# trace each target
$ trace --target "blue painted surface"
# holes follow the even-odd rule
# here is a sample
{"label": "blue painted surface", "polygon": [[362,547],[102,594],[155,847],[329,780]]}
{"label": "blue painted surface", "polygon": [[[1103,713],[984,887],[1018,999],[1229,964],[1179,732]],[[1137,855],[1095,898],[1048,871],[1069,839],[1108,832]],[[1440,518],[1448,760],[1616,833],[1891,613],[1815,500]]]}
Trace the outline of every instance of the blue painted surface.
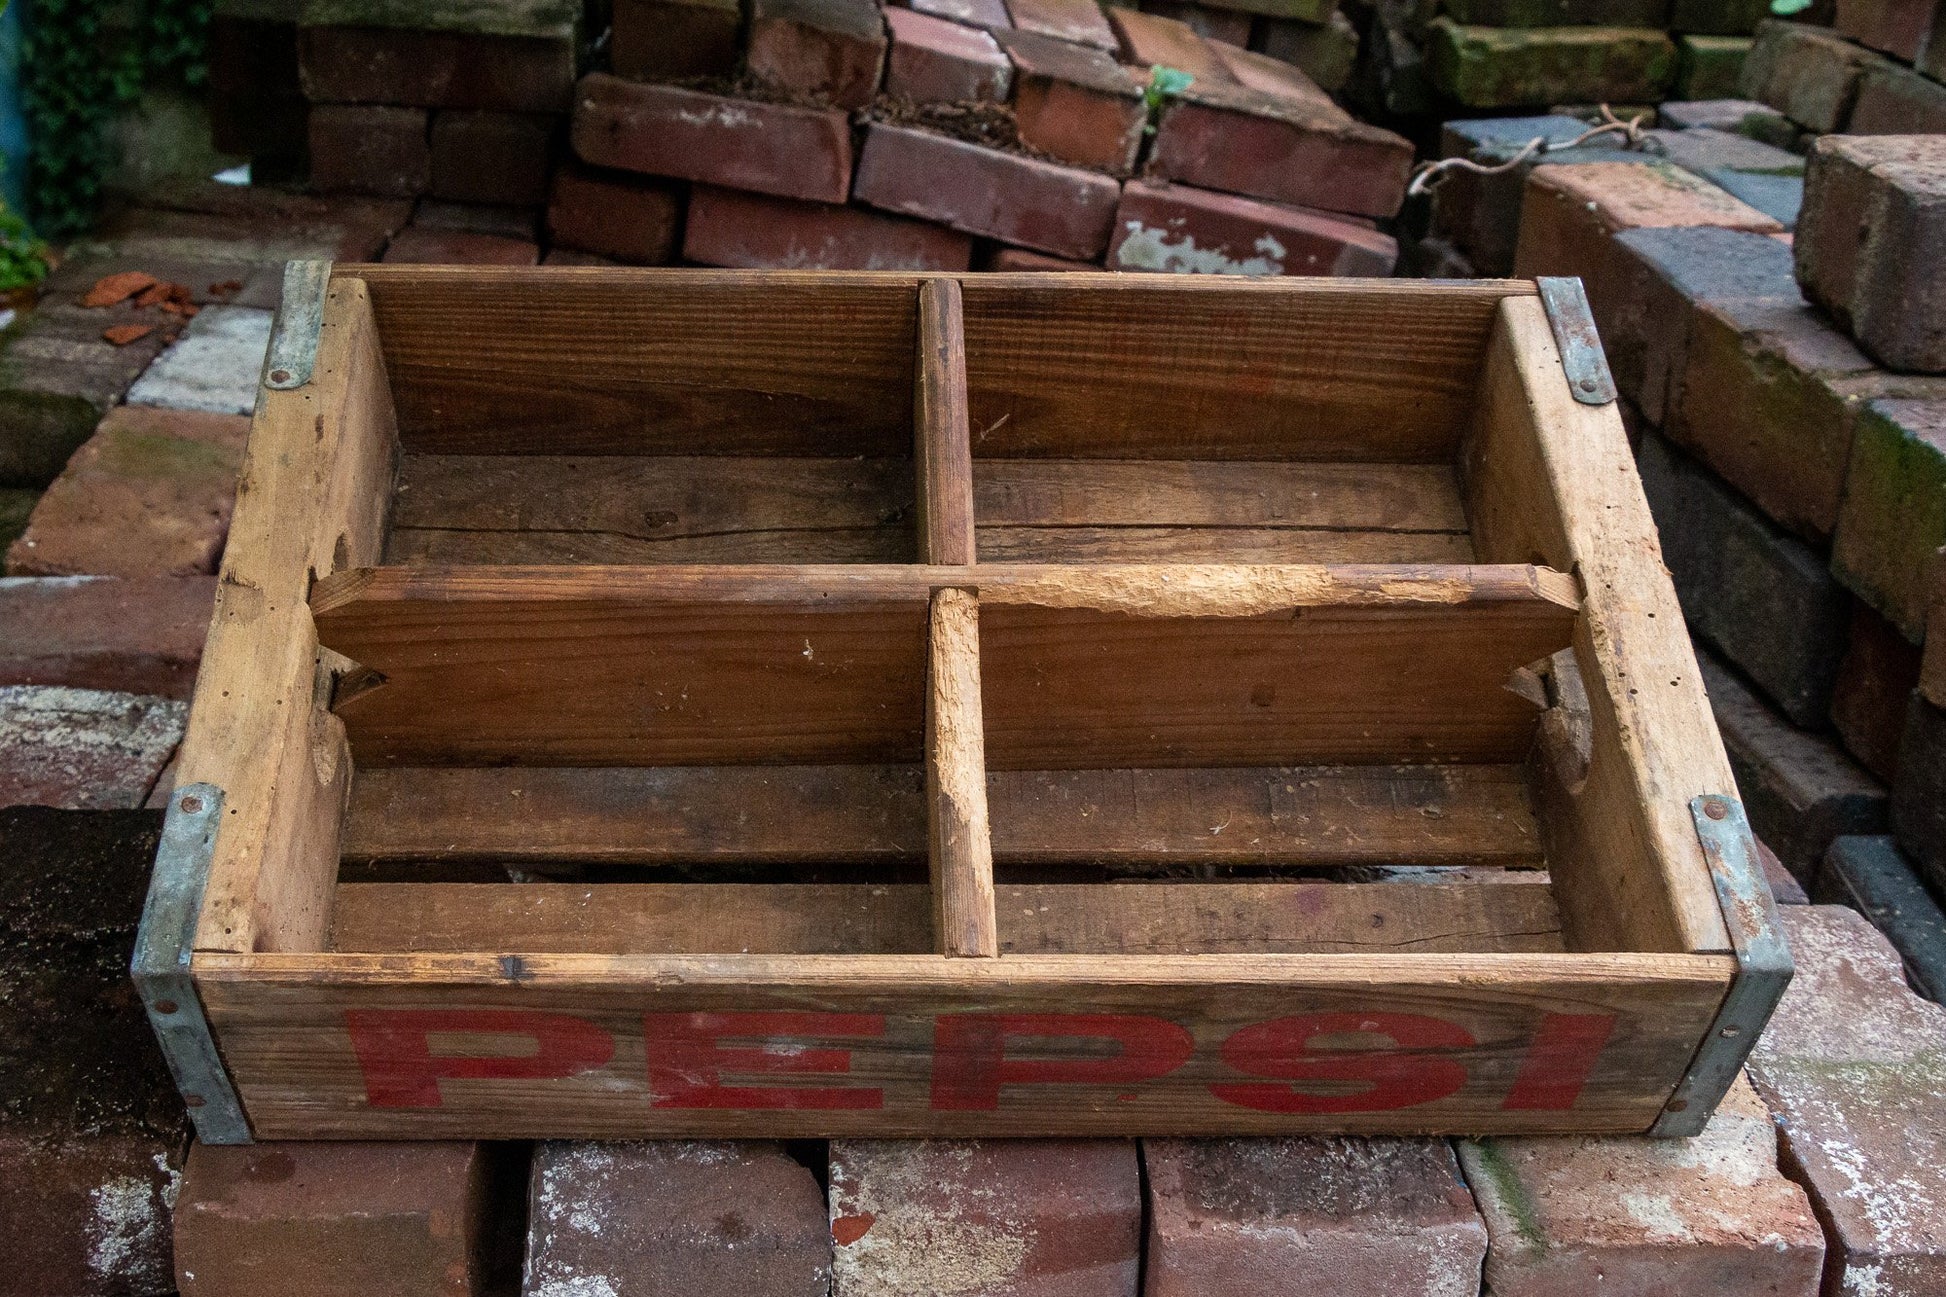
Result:
{"label": "blue painted surface", "polygon": [[0,160],[0,196],[15,212],[24,212],[29,140],[21,93],[20,79],[25,18],[23,11],[24,0],[0,0]]}

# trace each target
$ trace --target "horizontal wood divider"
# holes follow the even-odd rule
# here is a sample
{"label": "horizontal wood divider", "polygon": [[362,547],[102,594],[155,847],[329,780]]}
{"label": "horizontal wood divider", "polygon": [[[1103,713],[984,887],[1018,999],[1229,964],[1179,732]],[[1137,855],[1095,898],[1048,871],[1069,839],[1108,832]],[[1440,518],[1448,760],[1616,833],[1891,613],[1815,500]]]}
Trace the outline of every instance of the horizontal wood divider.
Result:
{"label": "horizontal wood divider", "polygon": [[[619,864],[916,862],[926,859],[928,826],[923,770],[914,766],[851,765],[561,768],[367,768],[355,775],[343,847],[345,860],[358,862],[467,860],[524,864],[548,861]],[[994,859],[1006,864],[1093,862],[1121,867],[1414,865],[1539,867],[1545,863],[1523,766],[1428,765],[987,772],[987,793]]]}
{"label": "horizontal wood divider", "polygon": [[[921,954],[935,950],[931,889],[923,885],[563,884],[408,884],[340,884],[337,894],[332,950],[370,953],[479,952],[626,954]],[[1009,954],[1442,953],[1548,952],[1561,950],[1558,913],[1547,886],[1467,883],[1319,884],[1272,882],[999,886],[996,951]]]}

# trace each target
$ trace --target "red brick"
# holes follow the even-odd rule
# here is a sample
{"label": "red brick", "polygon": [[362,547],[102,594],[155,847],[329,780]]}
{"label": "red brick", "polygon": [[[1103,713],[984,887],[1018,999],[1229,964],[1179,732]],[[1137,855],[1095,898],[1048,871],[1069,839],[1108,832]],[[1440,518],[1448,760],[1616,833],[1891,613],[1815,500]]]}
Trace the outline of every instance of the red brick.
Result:
{"label": "red brick", "polygon": [[1836,0],[1835,28],[1847,37],[1865,46],[1889,54],[1907,64],[1915,62],[1930,30],[1937,5],[1935,0]]}
{"label": "red brick", "polygon": [[125,579],[78,577],[0,579],[0,685],[60,685],[189,699],[214,603],[215,577]]}
{"label": "red brick", "polygon": [[1199,80],[1230,81],[1234,79],[1210,43],[1184,22],[1119,6],[1108,8],[1107,14],[1120,42],[1121,57],[1126,62],[1145,69],[1159,65],[1187,73]]}
{"label": "red brick", "polygon": [[860,158],[855,192],[859,202],[941,223],[962,231],[1061,256],[1087,260],[1099,255],[1107,244],[1121,185],[1106,176],[987,148],[923,131],[874,123],[868,127]]}
{"label": "red brick", "polygon": [[25,533],[7,551],[7,572],[14,576],[102,575],[119,576],[183,576],[214,573],[226,535],[250,421],[247,417],[123,405],[112,410],[39,501]]}
{"label": "red brick", "polygon": [[175,1144],[153,1137],[123,1135],[43,1137],[0,1132],[0,1243],[9,1263],[0,1273],[0,1297],[76,1297],[168,1293],[174,1290],[169,1220],[180,1160]]}
{"label": "red brick", "polygon": [[991,31],[1010,30],[1013,25],[1003,0],[910,0],[909,7],[916,12],[957,22]]}
{"label": "red brick", "polygon": [[428,199],[419,201],[410,223],[421,228],[447,229],[494,235],[526,242],[536,241],[539,234],[539,213],[535,207],[448,202]]}
{"label": "red brick", "polygon": [[1770,1115],[1746,1082],[1738,1082],[1698,1137],[1668,1140],[1621,1137],[1520,1137],[1461,1142],[1460,1156],[1492,1237],[1484,1278],[1495,1297],[1586,1297],[1590,1294],[1708,1293],[1731,1297],[1817,1297],[1825,1244],[1805,1193],[1780,1173]]}
{"label": "red brick", "polygon": [[1623,290],[1616,284],[1622,258],[1610,242],[1615,233],[1638,228],[1711,226],[1764,233],[1781,231],[1780,223],[1685,170],[1662,161],[1540,165],[1529,173],[1524,191],[1513,273],[1520,276],[1571,275],[1582,277],[1591,301],[1619,300]]}
{"label": "red brick", "polygon": [[585,162],[813,201],[844,202],[848,196],[852,170],[851,126],[844,112],[734,99],[666,86],[633,83],[602,74],[590,74],[580,85],[572,128],[573,149]]}
{"label": "red brick", "polygon": [[1839,580],[1885,615],[1915,644],[1923,638],[1930,604],[1946,566],[1941,547],[1946,547],[1946,394],[1926,399],[1871,400],[1855,420],[1843,502],[1833,534],[1832,568]]}
{"label": "red brick", "polygon": [[[164,239],[222,240],[240,254],[267,230],[278,231],[279,240],[314,241],[334,260],[368,261],[378,256],[388,238],[409,220],[413,207],[409,201],[312,194],[260,185],[234,186],[195,178],[157,183],[143,191],[144,205],[103,226],[120,241],[135,236]],[[274,276],[265,276],[261,293],[253,293],[251,284],[230,299],[240,304],[275,308],[281,291],[282,271],[279,263]],[[207,289],[207,284],[191,284],[192,289]],[[270,257],[276,264],[287,258]]]}
{"label": "red brick", "polygon": [[1778,109],[1807,130],[1823,134],[1842,129],[1852,107],[1862,72],[1884,63],[1883,57],[1853,45],[1831,30],[1807,24],[1771,19],[1759,25],[1756,42],[1740,74],[1743,95]]}
{"label": "red brick", "polygon": [[478,1293],[486,1170],[483,1146],[466,1142],[326,1143],[286,1142],[232,1147],[194,1146],[189,1154],[175,1211],[175,1262],[181,1297],[260,1297],[268,1292],[287,1297],[392,1297]]}
{"label": "red brick", "polygon": [[1829,1292],[1880,1297],[1928,1297],[1946,1290],[1946,1082],[1938,1062],[1946,1053],[1946,1008],[1920,999],[1907,986],[1897,953],[1861,915],[1839,906],[1806,906],[1782,910],[1781,920],[1796,963],[1795,977],[1749,1059],[1750,1076],[1775,1116],[1787,1169],[1809,1192],[1830,1237]]}
{"label": "red brick", "polygon": [[180,701],[126,693],[51,686],[0,686],[0,806],[38,805],[73,810],[133,809],[142,806],[159,773],[181,740],[188,707]]}
{"label": "red brick", "polygon": [[746,58],[751,73],[772,86],[848,109],[864,107],[877,93],[888,43],[880,8],[874,0],[753,0]]}
{"label": "red brick", "polygon": [[1469,1297],[1476,1292],[1488,1235],[1460,1176],[1449,1144],[1437,1140],[1286,1138],[1281,1139],[1149,1140],[1143,1143],[1150,1207],[1145,1297],[1197,1297],[1222,1293],[1275,1295],[1328,1294],[1332,1297]]}
{"label": "red brick", "polygon": [[625,263],[655,265],[667,263],[675,253],[682,214],[682,198],[675,186],[625,173],[598,171],[570,163],[555,172],[546,223],[555,246],[589,252]]}
{"label": "red brick", "polygon": [[1758,840],[1755,845],[1758,863],[1766,882],[1778,904],[1809,904],[1809,897],[1803,886],[1765,842]]}
{"label": "red brick", "polygon": [[1410,143],[1391,132],[1357,122],[1296,69],[1267,57],[1216,47],[1240,85],[1196,83],[1163,110],[1149,167],[1158,176],[1204,187],[1329,211],[1388,218],[1399,210],[1413,156]]}
{"label": "red brick", "polygon": [[684,258],[705,265],[746,268],[966,271],[970,266],[972,240],[966,235],[935,225],[848,206],[808,203],[698,185],[691,195],[685,230]]}
{"label": "red brick", "polygon": [[1946,135],[1946,86],[1903,66],[1891,64],[1870,70],[1861,78],[1857,98],[1845,131],[1850,135]]}
{"label": "red brick", "polygon": [[625,77],[658,80],[722,75],[734,72],[739,56],[740,10],[735,0],[614,0],[610,45],[610,62],[614,73]]}
{"label": "red brick", "polygon": [[531,1186],[525,1294],[529,1297],[670,1297],[827,1297],[831,1275],[831,1241],[817,1181],[776,1143],[657,1141],[644,1143],[543,1143],[535,1152]]}
{"label": "red brick", "polygon": [[889,1141],[835,1140],[830,1153],[830,1231],[835,1243],[833,1297],[902,1297],[906,1294],[960,1292],[1005,1297],[1136,1297],[1140,1251],[1141,1193],[1136,1145],[1131,1141],[1029,1140],[963,1141]]}
{"label": "red brick", "polygon": [[1132,167],[1142,139],[1146,115],[1141,85],[1108,55],[1088,47],[1023,32],[1002,33],[998,39],[1014,66],[1014,114],[1021,142],[1063,161],[1125,174]]}
{"label": "red brick", "polygon": [[1014,27],[1025,32],[1072,42],[1111,52],[1118,48],[1115,35],[1095,0],[1005,0]]}
{"label": "red brick", "polygon": [[1831,720],[1847,748],[1868,769],[1888,783],[1896,783],[1900,743],[1906,723],[1910,698],[1920,675],[1921,652],[1886,619],[1862,603],[1855,603],[1846,654],[1841,662],[1832,697]]}
{"label": "red brick", "polygon": [[1221,41],[1238,46],[1248,46],[1252,32],[1252,15],[1242,11],[1210,7],[1182,0],[1144,0],[1140,7],[1142,11],[1185,23],[1207,40]]}
{"label": "red brick", "polygon": [[492,235],[434,227],[410,226],[395,237],[383,257],[383,262],[397,264],[432,264],[533,266],[539,262],[539,249],[533,242]]}
{"label": "red brick", "polygon": [[460,202],[501,205],[527,205],[545,202],[554,136],[559,117],[486,111],[443,111],[433,116],[431,131],[431,193],[437,197]]}
{"label": "red brick", "polygon": [[1891,369],[1935,373],[1946,372],[1946,286],[1932,270],[1946,260],[1946,137],[1936,136],[1829,137],[1814,144],[1807,170],[1805,199],[1795,246],[1799,276],[1808,295],[1846,322],[1867,351]]}
{"label": "red brick", "polygon": [[887,95],[914,102],[961,102],[978,100],[1007,101],[1012,85],[1012,65],[990,34],[981,30],[907,9],[887,8],[884,14],[891,36],[885,86]]}
{"label": "red brick", "polygon": [[426,111],[415,108],[331,104],[316,104],[309,115],[309,143],[312,185],[315,189],[394,197],[410,197],[425,192],[431,181],[431,158]]}
{"label": "red brick", "polygon": [[347,26],[313,26],[300,29],[300,70],[306,94],[314,102],[406,105],[429,108],[470,108],[522,112],[558,112],[568,109],[573,89],[575,46],[571,36],[501,36],[451,31]]}
{"label": "red brick", "polygon": [[1043,272],[1098,271],[1102,268],[1094,263],[1061,258],[1017,248],[997,247],[985,259],[983,269],[994,272]]}
{"label": "red brick", "polygon": [[1397,262],[1397,242],[1390,236],[1340,217],[1177,185],[1130,181],[1124,188],[1106,263],[1109,269],[1252,275],[1293,275],[1388,276]]}

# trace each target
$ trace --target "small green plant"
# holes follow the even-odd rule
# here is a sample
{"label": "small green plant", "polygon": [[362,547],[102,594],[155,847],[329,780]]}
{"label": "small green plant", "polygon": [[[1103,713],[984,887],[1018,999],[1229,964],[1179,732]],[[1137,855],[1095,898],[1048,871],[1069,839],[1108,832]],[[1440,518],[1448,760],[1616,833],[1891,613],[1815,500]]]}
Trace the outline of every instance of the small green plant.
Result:
{"label": "small green plant", "polygon": [[46,245],[34,235],[23,218],[0,202],[0,292],[8,292],[38,283],[47,274]]}
{"label": "small green plant", "polygon": [[1195,81],[1193,75],[1181,70],[1161,65],[1152,66],[1150,79],[1144,89],[1143,96],[1148,119],[1144,132],[1153,135],[1156,130],[1156,120],[1164,101],[1183,92]]}

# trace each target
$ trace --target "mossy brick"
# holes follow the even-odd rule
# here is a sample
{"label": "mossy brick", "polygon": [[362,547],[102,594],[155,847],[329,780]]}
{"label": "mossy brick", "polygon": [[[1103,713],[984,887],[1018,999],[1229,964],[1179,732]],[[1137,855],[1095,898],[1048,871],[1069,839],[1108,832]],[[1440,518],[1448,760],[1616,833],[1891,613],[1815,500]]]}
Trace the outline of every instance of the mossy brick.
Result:
{"label": "mossy brick", "polygon": [[1746,809],[1756,834],[1774,850],[1786,868],[1803,884],[1810,884],[1830,842],[1840,835],[1884,832],[1889,820],[1888,790],[1823,733],[1797,728],[1708,650],[1699,650],[1698,659],[1704,684]]}
{"label": "mossy brick", "polygon": [[1487,277],[1511,275],[1520,219],[1520,208],[1526,176],[1543,156],[1551,164],[1564,165],[1580,161],[1623,161],[1631,158],[1627,151],[1597,147],[1561,148],[1587,131],[1586,123],[1564,115],[1453,120],[1442,127],[1441,158],[1463,158],[1487,167],[1505,166],[1519,156],[1531,140],[1542,139],[1550,150],[1494,175],[1456,169],[1441,179],[1433,190],[1432,230],[1450,239]]}
{"label": "mossy brick", "polygon": [[1645,28],[1666,26],[1670,0],[1444,0],[1443,11],[1458,24],[1508,28],[1541,28],[1563,26],[1639,27]]}
{"label": "mossy brick", "polygon": [[1334,11],[1328,22],[1320,25],[1291,19],[1264,19],[1260,43],[1262,52],[1296,67],[1327,91],[1335,93],[1343,88],[1352,76],[1360,49],[1360,37],[1357,27],[1342,13]]}
{"label": "mossy brick", "polygon": [[1802,135],[1793,123],[1774,108],[1751,100],[1724,98],[1692,101],[1666,101],[1658,107],[1659,121],[1663,126],[1674,129],[1709,128],[1742,135],[1785,149],[1795,149]]}
{"label": "mossy brick", "polygon": [[1689,342],[1697,310],[1707,304],[1758,299],[1789,305],[1799,300],[1789,247],[1768,234],[1710,226],[1638,228],[1619,232],[1614,238],[1613,290],[1595,305],[1597,326],[1619,389],[1639,406],[1650,423],[1660,427],[1668,418],[1671,400],[1687,364]]}
{"label": "mossy brick", "polygon": [[1531,171],[1525,185],[1514,269],[1517,276],[1579,275],[1597,312],[1625,299],[1617,281],[1622,261],[1612,239],[1628,229],[1708,226],[1772,234],[1781,228],[1774,220],[1670,162],[1637,154],[1632,161],[1563,166],[1544,163]]}
{"label": "mossy brick", "polygon": [[1899,849],[1896,839],[1888,835],[1862,836],[1838,837],[1829,848],[1818,878],[1817,902],[1849,906],[1867,918],[1899,952],[1907,978],[1919,993],[1936,1002],[1946,1001],[1946,913],[1928,891],[1912,864]]}
{"label": "mossy brick", "polygon": [[1843,502],[1833,539],[1832,566],[1839,579],[1882,613],[1915,644],[1922,640],[1930,602],[1940,577],[1940,547],[1946,544],[1946,398],[1870,401],[1857,421]]}
{"label": "mossy brick", "polygon": [[1746,97],[1771,105],[1808,131],[1827,133],[1840,130],[1847,122],[1862,73],[1885,62],[1882,56],[1858,47],[1828,28],[1772,19],[1760,24],[1755,43],[1744,65],[1739,91]]}
{"label": "mossy brick", "polygon": [[1659,100],[1673,81],[1676,69],[1676,48],[1663,31],[1643,28],[1561,27],[1526,29],[1462,26],[1443,16],[1431,24],[1428,35],[1432,84],[1444,95],[1467,108],[1513,108],[1575,102],[1629,103]]}
{"label": "mossy brick", "polygon": [[1684,370],[1672,397],[1665,426],[1672,438],[1698,454],[1780,525],[1816,543],[1827,539],[1837,525],[1860,414],[1871,400],[1892,397],[1920,398],[1946,393],[1938,378],[1890,374],[1879,369],[1817,311],[1801,302],[1734,300],[1703,306],[1693,320]]}
{"label": "mossy brick", "polygon": [[1165,106],[1150,153],[1149,172],[1156,177],[1261,199],[1350,215],[1389,218],[1402,206],[1413,155],[1412,145],[1400,135],[1356,120],[1296,68],[1266,56],[1219,46],[1219,51],[1238,84],[1195,83]]}
{"label": "mossy brick", "polygon": [[745,46],[745,63],[751,74],[770,86],[842,109],[859,109],[870,103],[878,92],[889,42],[880,6],[873,0],[752,0]]}
{"label": "mossy brick", "polygon": [[851,189],[853,150],[851,124],[843,111],[733,98],[670,86],[632,82],[597,72],[584,78],[578,87],[570,139],[576,155],[593,165],[665,176],[813,201],[845,202]]}
{"label": "mossy brick", "polygon": [[1926,42],[1937,9],[1936,0],[1836,0],[1834,26],[1840,33],[1866,47],[1883,52],[1907,64],[1915,62]]}
{"label": "mossy brick", "polygon": [[1324,24],[1337,10],[1339,0],[1197,0],[1200,4],[1216,9]]}
{"label": "mossy brick", "polygon": [[1430,67],[1423,44],[1423,19],[1416,26],[1411,16],[1384,5],[1375,10],[1365,38],[1363,67],[1351,87],[1352,96],[1369,110],[1402,118],[1446,115],[1431,82]]}
{"label": "mossy brick", "polygon": [[400,0],[402,26],[365,20],[346,24],[315,22],[299,31],[299,69],[306,95],[315,102],[372,104],[430,108],[487,109],[514,112],[560,112],[569,108],[577,69],[578,39],[570,19],[541,24],[542,31],[479,31],[457,26],[435,26],[426,7]]}
{"label": "mossy brick", "polygon": [[678,1293],[696,1297],[825,1297],[831,1290],[833,1241],[823,1197],[813,1173],[774,1142],[661,1140],[641,1142],[545,1142],[536,1147],[531,1170],[524,1297],[658,1297]]}
{"label": "mossy brick", "polygon": [[1908,704],[1920,676],[1921,649],[1908,641],[1891,623],[1863,602],[1855,600],[1845,651],[1834,686],[1830,714],[1831,722],[1845,748],[1878,777],[1896,786],[1901,738],[1906,725]]}
{"label": "mossy brick", "polygon": [[1747,1082],[1738,1080],[1699,1135],[1685,1139],[1561,1136],[1509,1137],[1459,1142],[1459,1156],[1492,1238],[1484,1269],[1485,1288],[1496,1297],[1564,1297],[1593,1293],[1642,1294],[1668,1292],[1815,1297],[1825,1245],[1809,1200],[1779,1169],[1770,1116]]}
{"label": "mossy brick", "polygon": [[[1148,118],[1141,85],[1130,71],[1100,50],[1023,31],[997,33],[996,39],[1013,66],[1013,114],[1021,142],[1055,160],[1124,175],[1133,167]],[[1207,52],[1207,44],[1187,32]]]}
{"label": "mossy brick", "polygon": [[41,492],[34,488],[0,488],[0,548],[9,545],[23,533]]}
{"label": "mossy brick", "polygon": [[246,417],[130,405],[111,410],[93,436],[76,453],[39,502],[26,532],[6,551],[7,576],[185,576],[214,573],[224,542],[250,422]]}
{"label": "mossy brick", "polygon": [[1448,1142],[1434,1139],[1299,1137],[1294,1138],[1154,1139],[1143,1142],[1150,1211],[1145,1297],[1196,1297],[1218,1293],[1288,1294],[1315,1290],[1339,1297],[1382,1297],[1407,1293],[1429,1297],[1470,1297],[1477,1289],[1488,1236]]}
{"label": "mossy brick", "polygon": [[1946,5],[1935,10],[1929,37],[1924,44],[1916,64],[1918,70],[1937,81],[1946,82]]}
{"label": "mossy brick", "polygon": [[741,9],[736,0],[614,0],[610,40],[610,66],[616,74],[635,79],[655,80],[728,75],[735,70],[740,55]]}
{"label": "mossy brick", "polygon": [[0,578],[0,685],[59,685],[189,700],[213,609],[215,577],[199,577],[121,578],[94,577]]}
{"label": "mossy brick", "polygon": [[1674,0],[1670,12],[1668,26],[1671,32],[1716,35],[1750,35],[1771,12],[1770,0]]}
{"label": "mossy brick", "polygon": [[1892,790],[1892,829],[1902,848],[1917,862],[1937,894],[1946,898],[1946,710],[1928,701],[1922,692],[1912,695],[1901,743],[1900,778]]}
{"label": "mossy brick", "polygon": [[120,348],[102,339],[105,328],[133,323],[159,325],[156,311],[136,308],[131,301],[107,308],[82,308],[67,291],[50,290],[49,296],[0,335],[0,487],[44,487],[57,476],[71,454],[86,441],[106,410],[117,403],[168,342],[173,329],[159,326],[150,334]]}
{"label": "mossy brick", "polygon": [[485,1145],[465,1141],[329,1142],[287,1141],[235,1146],[193,1145],[186,1163],[174,1217],[176,1279],[182,1297],[253,1297],[272,1292],[288,1297],[311,1297],[355,1293],[370,1297],[472,1297],[483,1289],[488,1163]]}
{"label": "mossy brick", "polygon": [[1946,706],[1946,570],[1942,570],[1930,607],[1919,688],[1928,700],[1936,706]]}
{"label": "mossy brick", "polygon": [[1797,250],[1799,273],[1808,294],[1850,326],[1864,348],[1890,369],[1935,373],[1946,372],[1946,279],[1933,271],[1946,260],[1946,136],[1901,135],[1829,138],[1814,145],[1807,170],[1805,229]]}
{"label": "mossy brick", "polygon": [[1833,686],[1846,642],[1852,604],[1815,551],[1784,533],[1699,464],[1655,435],[1645,436],[1638,460],[1644,489],[1661,536],[1663,554],[1690,629],[1738,667],[1797,724],[1816,728],[1825,724]]}
{"label": "mossy brick", "polygon": [[1862,78],[1847,129],[1849,135],[1946,135],[1946,86],[1907,67],[1890,64],[1868,70]]}
{"label": "mossy brick", "polygon": [[584,10],[578,0],[443,0],[431,5],[422,0],[302,0],[299,22],[306,26],[335,26],[385,28],[403,31],[440,31],[471,35],[528,38],[573,43],[580,30]]}
{"label": "mossy brick", "polygon": [[900,1297],[922,1293],[1006,1294],[1010,1297],[1136,1297],[1142,1258],[1142,1176],[1133,1140],[995,1140],[839,1140],[829,1147],[829,1235],[834,1247],[832,1297]]}
{"label": "mossy brick", "polygon": [[1677,37],[1679,64],[1673,93],[1686,100],[1703,100],[1734,97],[1738,90],[1743,65],[1753,44],[1752,38],[1744,37],[1685,34]]}
{"label": "mossy brick", "polygon": [[1700,127],[1683,130],[1650,131],[1648,147],[1770,217],[1786,230],[1795,227],[1802,201],[1804,161],[1799,155],[1739,133]]}
{"label": "mossy brick", "polygon": [[1828,1236],[1827,1292],[1864,1297],[1929,1297],[1946,1289],[1946,1008],[1915,996],[1905,980],[1900,956],[1864,917],[1844,907],[1785,907],[1779,917],[1796,966],[1795,976],[1749,1058],[1748,1073],[1775,1117],[1785,1169],[1808,1191]]}

